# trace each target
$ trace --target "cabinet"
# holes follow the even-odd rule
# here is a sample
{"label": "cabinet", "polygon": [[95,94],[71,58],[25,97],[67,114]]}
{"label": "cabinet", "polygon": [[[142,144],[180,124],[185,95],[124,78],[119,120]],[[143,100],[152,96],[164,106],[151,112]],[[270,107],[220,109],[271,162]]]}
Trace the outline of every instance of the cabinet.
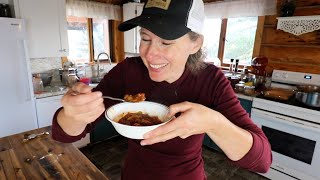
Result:
{"label": "cabinet", "polygon": [[96,125],[94,129],[90,135],[90,142],[94,142],[93,143],[105,140],[114,136],[115,136],[119,135],[113,126],[108,120],[104,119],[102,120],[100,120]]}
{"label": "cabinet", "polygon": [[38,99],[36,99],[36,105],[38,124],[39,128],[40,128],[52,125],[52,120],[53,116],[57,109],[61,107],[61,103],[60,103],[62,96],[63,95],[58,95],[60,96],[55,96]]}
{"label": "cabinet", "polygon": [[[246,110],[248,114],[249,112],[249,116],[251,116],[252,100],[245,99],[241,98],[238,98],[240,102],[240,103],[245,110]],[[216,150],[217,151],[222,152],[222,150],[209,138],[206,134],[204,138],[203,145],[204,145],[208,147]]]}
{"label": "cabinet", "polygon": [[249,113],[250,118],[251,116],[252,101],[251,100],[243,99],[239,98],[240,103],[242,106],[247,112],[248,113]]}
{"label": "cabinet", "polygon": [[[60,102],[63,96],[64,95],[58,95],[60,96],[55,96],[38,99],[36,99],[36,105],[38,124],[39,128],[40,128],[53,125],[52,124],[52,120],[53,116],[57,109],[61,107],[61,103]],[[78,141],[77,141],[73,143],[76,147],[80,148],[85,146],[90,143],[90,134],[87,134],[87,136]]]}
{"label": "cabinet", "polygon": [[[124,33],[124,49],[125,53],[131,53],[135,54],[139,53],[140,35],[140,27],[137,27],[125,32]],[[123,5],[123,21],[125,21],[133,18],[139,16],[142,12],[143,8],[143,4],[141,3],[127,3]]]}
{"label": "cabinet", "polygon": [[27,40],[30,58],[57,57],[68,56],[68,41],[67,32],[66,9],[65,0],[14,0],[15,14],[17,18],[25,19],[26,23],[27,35]]}

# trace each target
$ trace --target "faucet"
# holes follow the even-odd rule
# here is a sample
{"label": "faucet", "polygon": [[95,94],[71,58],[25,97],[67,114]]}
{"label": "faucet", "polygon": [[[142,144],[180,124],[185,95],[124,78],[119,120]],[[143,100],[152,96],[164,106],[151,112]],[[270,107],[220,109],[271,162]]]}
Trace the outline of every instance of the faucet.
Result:
{"label": "faucet", "polygon": [[111,61],[110,57],[107,53],[103,52],[102,52],[98,54],[97,58],[97,62],[98,66],[97,69],[98,73],[97,71],[97,76],[100,77],[100,56],[104,54],[105,55],[108,57],[109,64],[111,65]]}

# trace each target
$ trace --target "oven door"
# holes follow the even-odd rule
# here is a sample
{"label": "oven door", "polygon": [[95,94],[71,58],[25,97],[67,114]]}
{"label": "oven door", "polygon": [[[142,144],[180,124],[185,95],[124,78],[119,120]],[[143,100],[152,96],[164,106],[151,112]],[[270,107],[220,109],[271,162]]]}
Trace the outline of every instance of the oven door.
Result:
{"label": "oven door", "polygon": [[251,116],[252,120],[264,131],[271,145],[273,158],[272,168],[276,170],[297,178],[300,179],[320,179],[320,131],[320,126],[316,124],[303,121],[293,118],[253,108]]}

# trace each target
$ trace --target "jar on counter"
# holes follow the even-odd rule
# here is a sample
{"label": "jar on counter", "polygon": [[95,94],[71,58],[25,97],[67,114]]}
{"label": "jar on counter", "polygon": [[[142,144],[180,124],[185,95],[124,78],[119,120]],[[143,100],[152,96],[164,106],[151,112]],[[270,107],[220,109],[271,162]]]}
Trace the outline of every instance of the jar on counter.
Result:
{"label": "jar on counter", "polygon": [[244,87],[246,86],[242,83],[239,83],[235,85],[235,92],[239,93],[243,93],[244,91]]}
{"label": "jar on counter", "polygon": [[77,81],[78,83],[78,79],[80,79],[75,75],[77,74],[69,74],[68,76],[68,80],[67,80],[69,88],[70,87],[72,87]]}
{"label": "jar on counter", "polygon": [[44,89],[43,84],[43,82],[41,78],[39,77],[33,77],[32,80],[34,93],[37,94],[38,94],[42,93]]}
{"label": "jar on counter", "polygon": [[244,86],[244,94],[250,96],[256,95],[255,94],[255,86]]}

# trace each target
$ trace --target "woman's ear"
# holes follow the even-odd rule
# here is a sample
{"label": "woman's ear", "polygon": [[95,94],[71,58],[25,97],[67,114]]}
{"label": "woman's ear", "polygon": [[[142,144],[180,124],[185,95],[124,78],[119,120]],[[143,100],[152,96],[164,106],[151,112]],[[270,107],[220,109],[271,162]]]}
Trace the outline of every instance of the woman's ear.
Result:
{"label": "woman's ear", "polygon": [[196,54],[194,53],[198,52],[198,50],[202,47],[203,43],[204,40],[202,35],[201,35],[194,41],[192,41],[192,45],[191,49],[190,54]]}

